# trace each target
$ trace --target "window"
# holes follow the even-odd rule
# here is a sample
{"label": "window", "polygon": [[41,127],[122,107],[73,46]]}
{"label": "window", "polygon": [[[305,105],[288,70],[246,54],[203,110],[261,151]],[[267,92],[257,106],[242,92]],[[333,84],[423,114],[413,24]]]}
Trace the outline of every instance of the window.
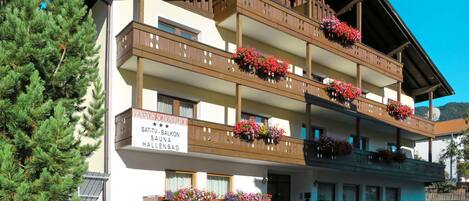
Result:
{"label": "window", "polygon": [[398,150],[397,145],[394,143],[388,143],[387,145],[387,149],[392,152],[397,152]]}
{"label": "window", "polygon": [[179,190],[179,189],[192,187],[194,183],[194,173],[190,172],[174,171],[166,171],[166,182],[165,189],[166,191],[175,192]]}
{"label": "window", "polygon": [[386,201],[399,201],[399,189],[397,188],[386,188],[385,195],[386,193]]}
{"label": "window", "polygon": [[244,120],[249,120],[254,121],[259,124],[263,124],[267,125],[268,121],[268,118],[266,117],[261,116],[248,113],[244,113],[244,111],[241,116],[241,119]]}
{"label": "window", "polygon": [[311,131],[312,131],[311,135],[306,135],[307,130],[306,129],[306,125],[304,124],[302,124],[301,133],[301,138],[304,140],[317,140],[322,136],[325,134],[323,128],[319,128],[314,126],[311,127]]}
{"label": "window", "polygon": [[380,188],[376,186],[367,186],[366,189],[366,201],[380,201]]}
{"label": "window", "polygon": [[197,37],[200,32],[200,31],[172,21],[161,17],[159,17],[158,20],[158,28],[166,32],[173,33],[173,34],[178,35],[184,38],[192,40],[196,40],[199,38]]}
{"label": "window", "polygon": [[343,201],[358,201],[359,199],[359,186],[357,185],[347,185],[347,184],[343,186]]}
{"label": "window", "polygon": [[188,118],[195,118],[196,114],[196,103],[192,101],[187,100],[169,96],[158,94],[157,107],[157,111],[163,113],[180,116]]}
{"label": "window", "polygon": [[231,176],[217,175],[208,174],[207,179],[207,190],[210,192],[214,192],[219,198],[223,198],[220,196],[222,196],[231,191]]}
{"label": "window", "polygon": [[[368,138],[364,137],[360,137],[360,146],[359,144],[360,150],[368,150]],[[352,134],[352,135],[349,136],[348,141],[350,144],[354,145],[355,142],[357,138],[357,136]]]}
{"label": "window", "polygon": [[326,183],[318,183],[318,201],[335,201],[335,186],[334,184]]}

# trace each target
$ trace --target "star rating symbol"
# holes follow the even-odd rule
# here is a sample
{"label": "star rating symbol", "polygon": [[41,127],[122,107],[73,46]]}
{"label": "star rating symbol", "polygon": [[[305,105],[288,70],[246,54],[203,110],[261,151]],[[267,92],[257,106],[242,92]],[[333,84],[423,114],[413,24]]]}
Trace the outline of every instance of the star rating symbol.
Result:
{"label": "star rating symbol", "polygon": [[158,125],[155,121],[153,124],[153,126],[157,126],[162,127],[169,128],[169,125],[168,124],[164,124],[160,123]]}

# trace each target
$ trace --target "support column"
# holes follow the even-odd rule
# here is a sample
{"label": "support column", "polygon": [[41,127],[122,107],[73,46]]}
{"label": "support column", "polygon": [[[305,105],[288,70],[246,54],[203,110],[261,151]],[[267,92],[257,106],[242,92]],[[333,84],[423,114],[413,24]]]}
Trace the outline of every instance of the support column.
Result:
{"label": "support column", "polygon": [[428,162],[432,162],[432,141],[433,141],[431,137],[429,138],[428,149]]}
{"label": "support column", "polygon": [[398,81],[396,84],[397,92],[397,101],[401,102],[399,101],[401,101],[402,91],[402,82]]}
{"label": "support column", "polygon": [[430,91],[428,95],[429,95],[429,104],[428,119],[431,120],[432,120],[433,110],[433,99],[434,95],[433,91]]}
{"label": "support column", "polygon": [[144,0],[139,0],[138,3],[138,22],[139,22],[143,23],[144,21]]}
{"label": "support column", "polygon": [[136,102],[135,107],[138,109],[142,109],[143,103],[143,85],[144,69],[144,65],[143,58],[139,57],[137,57],[137,68],[136,75],[135,92]]}
{"label": "support column", "polygon": [[314,0],[308,0],[307,5],[307,15],[311,20],[313,17],[313,3],[312,1]]}
{"label": "support column", "polygon": [[307,77],[308,79],[312,79],[313,78],[312,73],[312,47],[310,43],[306,43],[306,59],[307,73]]}
{"label": "support column", "polygon": [[360,148],[361,135],[360,126],[361,122],[361,118],[357,117],[356,120],[356,141],[354,141],[354,147],[360,149],[361,147]]}
{"label": "support column", "polygon": [[396,128],[396,144],[397,150],[400,150],[401,146],[401,130],[400,128]]}
{"label": "support column", "polygon": [[360,64],[357,64],[356,67],[356,79],[357,83],[356,84],[358,88],[362,88],[362,77],[361,68]]}
{"label": "support column", "polygon": [[[308,136],[312,134],[311,125],[311,105],[310,103],[306,103],[305,119],[306,133],[306,139],[308,139]],[[314,136],[312,136],[313,138],[311,139],[314,139]]]}
{"label": "support column", "polygon": [[236,13],[236,38],[237,48],[242,47],[242,43],[243,29],[243,19],[241,14],[240,13]]}
{"label": "support column", "polygon": [[[362,1],[358,2],[356,6],[358,7],[356,7],[357,15],[357,28],[360,32],[361,34],[362,32],[362,13],[363,15],[362,10],[362,2],[360,2]],[[361,40],[360,41],[361,43]]]}
{"label": "support column", "polygon": [[236,123],[240,121],[241,121],[242,105],[242,101],[241,86],[240,84],[236,84]]}

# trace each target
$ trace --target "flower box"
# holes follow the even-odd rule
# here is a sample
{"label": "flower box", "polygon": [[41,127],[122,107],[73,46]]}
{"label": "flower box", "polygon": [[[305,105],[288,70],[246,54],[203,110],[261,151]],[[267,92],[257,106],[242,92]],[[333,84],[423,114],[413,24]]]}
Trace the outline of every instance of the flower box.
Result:
{"label": "flower box", "polygon": [[280,62],[276,57],[270,56],[264,57],[260,52],[253,48],[241,48],[236,48],[236,52],[232,56],[233,61],[237,64],[242,72],[250,73],[255,74],[260,78],[266,80],[280,81],[285,78],[287,73],[288,67],[288,62]]}
{"label": "flower box", "polygon": [[361,40],[361,35],[360,31],[354,28],[349,26],[347,23],[343,22],[340,21],[337,17],[333,16],[332,17],[328,17],[324,18],[321,22],[321,29],[325,34],[325,35],[328,39],[339,43],[345,47],[350,47]]}
{"label": "flower box", "polygon": [[346,156],[352,153],[353,147],[351,144],[346,141],[337,140],[330,137],[325,136],[321,136],[316,142],[316,148],[319,154],[320,154],[325,157],[340,156]]}
{"label": "flower box", "polygon": [[412,116],[413,116],[413,109],[408,106],[404,105],[403,106],[400,102],[394,101],[388,101],[388,103],[386,109],[389,115],[393,117],[397,120],[405,120]]}
{"label": "flower box", "polygon": [[380,149],[375,153],[374,154],[374,159],[377,161],[381,161],[390,164],[394,162],[401,163],[405,162],[406,158],[405,154],[399,151],[397,152],[393,152],[389,150],[384,149]]}
{"label": "flower box", "polygon": [[224,197],[224,201],[270,201],[272,196],[270,194],[254,193],[246,193],[241,191],[237,191],[235,192],[231,192],[227,193]]}
{"label": "flower box", "polygon": [[195,188],[183,188],[173,193],[171,192],[167,192],[166,195],[165,200],[170,201],[216,201],[217,197],[215,193],[197,189]]}
{"label": "flower box", "polygon": [[328,83],[326,90],[330,98],[331,98],[341,103],[350,103],[362,94],[362,90],[361,89],[354,86],[350,83],[339,81],[334,80]]}
{"label": "flower box", "polygon": [[278,143],[285,134],[285,131],[281,128],[275,127],[277,126],[272,126],[260,125],[253,121],[248,121],[244,120],[239,122],[233,127],[233,132],[235,135],[237,137],[248,142],[252,142],[256,139],[263,139],[266,143],[267,144],[278,144]]}

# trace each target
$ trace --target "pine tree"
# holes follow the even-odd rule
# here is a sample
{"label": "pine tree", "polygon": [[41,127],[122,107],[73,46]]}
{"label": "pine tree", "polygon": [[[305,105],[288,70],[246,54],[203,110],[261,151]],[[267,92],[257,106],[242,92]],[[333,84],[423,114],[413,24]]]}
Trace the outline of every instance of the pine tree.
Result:
{"label": "pine tree", "polygon": [[[87,170],[86,158],[99,146],[99,138],[103,132],[103,105],[104,95],[101,82],[98,75],[97,54],[98,49],[95,44],[95,28],[91,15],[84,4],[83,0],[0,0],[0,196],[0,200],[77,200],[76,191],[82,180],[82,176]],[[93,100],[88,106],[84,102],[84,98],[90,86],[93,86]],[[97,144],[83,144],[81,138],[96,139]]]}

